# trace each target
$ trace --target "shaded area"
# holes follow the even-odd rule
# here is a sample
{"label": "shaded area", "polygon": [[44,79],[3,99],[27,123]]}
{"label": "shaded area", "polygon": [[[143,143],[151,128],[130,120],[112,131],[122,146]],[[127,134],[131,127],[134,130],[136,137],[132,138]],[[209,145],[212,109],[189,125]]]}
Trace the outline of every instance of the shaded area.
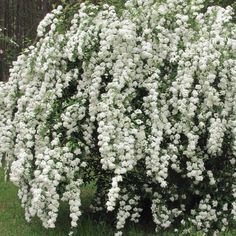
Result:
{"label": "shaded area", "polygon": [[[4,182],[4,173],[2,169],[0,169],[0,190],[1,188],[0,197],[0,229],[1,235],[8,236],[40,236],[44,235],[51,236],[63,236],[67,235],[70,229],[70,223],[69,212],[67,204],[63,203],[61,207],[55,229],[47,229],[43,228],[39,220],[35,218],[29,223],[26,222],[24,218],[24,210],[21,208],[19,200],[17,197],[17,188],[12,184],[8,182]],[[79,222],[78,228],[74,235],[77,236],[95,236],[114,236],[114,229],[111,224],[111,220],[102,215],[94,214],[90,211],[89,206],[93,198],[95,190],[95,186],[92,184],[84,186],[82,190],[82,208],[83,214]],[[132,224],[128,224],[128,229],[124,232],[124,236],[153,236],[157,235],[164,236],[173,236],[177,233],[161,232],[155,233],[150,223],[149,212],[145,212],[141,219],[141,223],[136,225]],[[219,235],[226,236],[231,236],[236,235],[236,231],[230,231]],[[193,232],[190,236],[201,236],[202,234],[198,232]]]}
{"label": "shaded area", "polygon": [[36,32],[37,26],[42,19],[52,8],[54,3],[61,2],[54,0],[0,0],[0,81],[7,81],[9,74],[8,70],[11,65],[12,61],[16,59],[17,55],[21,52],[21,50],[33,42],[36,36]]}

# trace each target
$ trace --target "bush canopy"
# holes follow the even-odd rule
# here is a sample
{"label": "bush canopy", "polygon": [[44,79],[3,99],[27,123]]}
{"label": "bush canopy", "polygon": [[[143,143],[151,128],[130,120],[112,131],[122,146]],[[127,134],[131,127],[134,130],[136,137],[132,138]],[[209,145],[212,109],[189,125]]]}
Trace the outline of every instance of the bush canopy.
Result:
{"label": "bush canopy", "polygon": [[70,22],[68,12],[60,6],[47,15],[38,27],[38,42],[26,50],[13,65],[9,82],[0,84],[0,157],[10,175],[10,180],[19,186],[19,197],[25,210],[26,219],[30,220],[34,216],[38,216],[46,228],[55,227],[60,201],[68,201],[70,208],[71,226],[75,228],[81,213],[80,189],[82,185],[93,181],[96,186],[96,198],[92,210],[114,212],[116,217],[116,236],[122,235],[123,229],[127,220],[138,222],[143,211],[144,201],[148,203],[157,231],[171,227],[178,229],[183,224],[186,234],[191,226],[206,233],[224,231],[228,225],[236,219],[236,84],[236,27],[234,23],[234,13],[232,7],[206,6],[207,1],[201,0],[127,0],[119,12],[113,5],[83,3],[73,10],[73,16]]}

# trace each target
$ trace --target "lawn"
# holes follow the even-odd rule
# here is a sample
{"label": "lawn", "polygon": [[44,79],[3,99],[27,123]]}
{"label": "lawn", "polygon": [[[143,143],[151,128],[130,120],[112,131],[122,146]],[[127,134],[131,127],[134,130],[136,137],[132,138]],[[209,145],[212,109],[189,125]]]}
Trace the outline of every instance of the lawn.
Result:
{"label": "lawn", "polygon": [[[13,184],[4,181],[3,171],[0,170],[0,233],[1,236],[66,236],[70,229],[70,220],[68,216],[69,212],[67,206],[63,205],[60,210],[56,227],[56,229],[51,230],[44,229],[38,219],[34,219],[29,223],[26,222],[24,218],[24,211],[21,207],[17,195],[17,188]],[[90,212],[88,207],[93,197],[94,189],[90,186],[83,188],[82,195],[82,200],[84,204],[83,209],[84,213],[80,220],[76,236],[114,236],[114,230],[112,226],[106,223],[106,219],[97,216],[93,216]],[[170,233],[160,234],[155,234],[152,227],[149,228],[147,225],[140,224],[138,225],[129,225],[128,229],[124,234],[124,236],[150,236],[159,235],[172,236],[175,235]],[[230,231],[221,235],[227,236],[231,236],[236,235],[236,231]],[[191,236],[200,236],[200,233],[192,233]]]}
{"label": "lawn", "polygon": [[[36,218],[31,221],[33,222],[27,223],[24,218],[24,210],[20,207],[20,202],[17,196],[17,188],[11,183],[4,181],[4,174],[2,170],[0,170],[0,235],[3,236],[63,236],[67,235],[70,230],[70,219],[68,215],[69,213],[67,206],[63,205],[60,210],[56,227],[56,229],[52,229],[48,230],[42,227],[41,222]],[[101,218],[95,217],[90,213],[89,206],[93,196],[94,189],[89,186],[84,188],[82,192],[82,200],[84,204],[83,209],[84,214],[82,216],[80,220],[78,229],[76,235],[81,236],[94,236],[92,235],[101,236],[110,236],[114,235],[114,231],[111,225],[107,224],[105,218]],[[145,235],[152,236],[156,234],[150,234],[146,232],[141,232],[140,228],[136,226],[131,226],[125,235],[134,236],[141,236]]]}

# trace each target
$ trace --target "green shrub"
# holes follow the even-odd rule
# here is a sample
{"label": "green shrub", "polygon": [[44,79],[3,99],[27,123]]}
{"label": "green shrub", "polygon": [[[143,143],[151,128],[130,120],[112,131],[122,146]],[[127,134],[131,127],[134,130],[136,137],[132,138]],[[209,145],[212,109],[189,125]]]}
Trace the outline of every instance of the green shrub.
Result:
{"label": "green shrub", "polygon": [[157,231],[171,227],[178,229],[179,225],[184,225],[187,233],[191,224],[206,233],[224,230],[236,218],[236,184],[235,180],[236,132],[236,31],[233,8],[207,7],[210,1],[198,0],[187,1],[181,0],[130,0],[116,8],[107,4],[82,4],[65,10],[60,6],[47,15],[38,28],[39,41],[24,52],[14,64],[9,82],[0,86],[0,156],[11,170],[10,179],[19,186],[19,195],[28,220],[36,215],[42,220],[44,227],[54,227],[60,201],[68,201],[70,206],[71,227],[76,227],[81,212],[80,189],[82,184],[94,181],[96,185],[96,201],[92,209],[96,211],[105,210],[114,212],[116,217],[117,236],[122,234],[122,230],[127,220],[138,222],[144,206],[149,206]]}

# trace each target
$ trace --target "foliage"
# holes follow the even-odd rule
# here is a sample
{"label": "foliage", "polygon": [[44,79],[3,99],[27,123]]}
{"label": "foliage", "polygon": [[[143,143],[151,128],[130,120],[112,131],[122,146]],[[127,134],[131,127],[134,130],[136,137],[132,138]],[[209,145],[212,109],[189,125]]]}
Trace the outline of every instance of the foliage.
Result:
{"label": "foliage", "polygon": [[71,225],[74,229],[81,214],[81,203],[80,194],[83,183],[96,182],[96,202],[91,208],[95,211],[105,211],[110,216],[116,216],[116,236],[121,235],[127,220],[138,222],[142,213],[150,210],[157,231],[173,227],[177,232],[180,225],[184,226],[187,235],[193,226],[205,233],[223,231],[236,217],[236,176],[235,172],[236,138],[236,57],[236,29],[233,17],[234,13],[231,7],[223,8],[218,6],[208,7],[209,1],[199,0],[186,1],[180,0],[131,0],[119,7],[120,11],[112,5],[102,4],[95,5],[87,3],[64,9],[60,6],[47,15],[38,27],[39,41],[19,56],[12,69],[9,82],[0,86],[0,157],[6,164],[6,170],[11,169],[10,179],[19,186],[19,196],[25,211],[26,220],[30,220],[35,215],[39,217],[46,228],[54,228],[61,201],[68,201],[70,209]]}
{"label": "foliage", "polygon": [[[56,227],[55,229],[46,229],[42,227],[41,223],[38,219],[34,219],[30,224],[27,224],[22,217],[23,213],[23,210],[20,205],[19,199],[17,199],[17,188],[12,183],[4,182],[4,175],[2,170],[0,168],[0,186],[1,190],[0,195],[0,224],[1,234],[5,236],[40,236],[44,235],[51,236],[66,236],[70,226],[70,220],[68,216],[69,209],[65,203],[60,207]],[[94,235],[101,236],[105,235],[110,236],[114,235],[114,230],[107,220],[107,218],[99,215],[95,215],[90,211],[89,206],[93,197],[94,189],[92,185],[82,186],[82,192],[81,196],[83,204],[83,214],[78,225],[78,229],[76,230],[75,235],[80,236],[90,236]],[[125,235],[132,236],[152,236],[156,235],[153,230],[153,227],[150,227],[150,223],[144,222],[139,225],[130,224],[127,228]],[[228,231],[219,235],[223,236],[235,236],[235,230],[228,230]],[[164,236],[172,236],[177,235],[174,233],[166,232],[161,235]],[[201,232],[195,232],[191,232],[191,236],[202,236]]]}
{"label": "foliage", "polygon": [[13,39],[9,37],[4,35],[3,31],[4,30],[0,28],[0,44],[5,44],[6,46],[6,50],[0,49],[0,56],[2,56],[4,54],[5,63],[9,65],[12,61],[16,59],[16,56],[19,51],[19,46]]}

